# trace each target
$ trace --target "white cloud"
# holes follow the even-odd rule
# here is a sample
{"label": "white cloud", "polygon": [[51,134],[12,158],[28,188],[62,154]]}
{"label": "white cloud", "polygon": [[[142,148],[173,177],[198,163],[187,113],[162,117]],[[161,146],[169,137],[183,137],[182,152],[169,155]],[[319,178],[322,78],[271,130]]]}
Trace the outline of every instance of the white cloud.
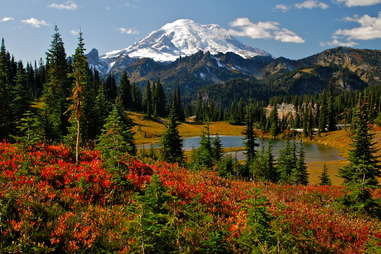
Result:
{"label": "white cloud", "polygon": [[346,17],[344,20],[348,22],[354,22],[359,24],[359,26],[349,29],[340,29],[334,32],[332,36],[332,41],[326,42],[321,43],[321,46],[341,46],[352,47],[358,44],[355,40],[364,40],[381,39],[381,12],[379,12],[377,17],[373,17],[366,15],[361,16]]}
{"label": "white cloud", "polygon": [[138,4],[139,0],[128,0],[123,4],[127,7],[132,8],[137,8],[138,6]]}
{"label": "white cloud", "polygon": [[290,8],[286,5],[280,4],[278,4],[274,7],[277,9],[283,12],[287,12],[289,9]]}
{"label": "white cloud", "polygon": [[138,32],[140,31],[135,30],[137,29],[129,28],[120,28],[118,29],[121,34],[135,35],[140,33]]}
{"label": "white cloud", "polygon": [[296,8],[301,9],[309,9],[318,8],[325,9],[329,8],[329,5],[325,3],[315,0],[307,0],[305,1],[300,3],[296,3],[295,6]]}
{"label": "white cloud", "polygon": [[381,0],[335,0],[338,2],[343,3],[347,6],[349,7],[360,6],[370,6],[374,5],[379,4],[381,3]]}
{"label": "white cloud", "polygon": [[42,26],[48,26],[48,23],[46,21],[37,19],[35,18],[28,18],[30,19],[25,19],[21,21],[22,23],[31,25],[32,26],[36,28],[40,28]]}
{"label": "white cloud", "polygon": [[70,30],[70,34],[72,34],[74,36],[79,36],[80,32],[80,31],[78,28],[77,30],[73,29],[74,30]]}
{"label": "white cloud", "polygon": [[53,3],[48,6],[51,8],[52,8],[64,10],[74,10],[78,9],[78,5],[74,2],[72,1],[68,1],[64,3]]}
{"label": "white cloud", "polygon": [[285,28],[280,27],[280,23],[271,21],[254,23],[247,18],[239,18],[230,23],[231,28],[232,27],[236,29],[230,29],[229,31],[233,36],[248,37],[254,39],[272,39],[277,40],[282,42],[299,43],[304,43],[304,39],[302,38],[292,31]]}
{"label": "white cloud", "polygon": [[4,18],[0,18],[0,23],[4,22],[8,22],[16,20],[12,17],[2,17]]}
{"label": "white cloud", "polygon": [[358,43],[351,41],[341,41],[341,40],[334,36],[335,37],[331,39],[333,40],[328,42],[323,42],[319,44],[323,47],[325,46],[336,47],[342,46],[343,47],[353,47],[357,45]]}
{"label": "white cloud", "polygon": [[348,40],[368,40],[377,39],[381,38],[381,12],[379,12],[377,17],[372,17],[368,15],[364,15],[360,17],[356,16],[352,17],[347,17],[345,20],[349,22],[354,22],[359,24],[359,26],[351,29],[341,29],[337,30],[334,34],[336,36],[345,38]]}

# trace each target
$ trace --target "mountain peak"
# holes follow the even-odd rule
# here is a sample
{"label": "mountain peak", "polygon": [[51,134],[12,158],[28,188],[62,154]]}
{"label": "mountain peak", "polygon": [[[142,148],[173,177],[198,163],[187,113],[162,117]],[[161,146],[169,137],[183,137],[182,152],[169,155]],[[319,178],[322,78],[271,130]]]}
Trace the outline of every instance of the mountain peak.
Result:
{"label": "mountain peak", "polygon": [[144,38],[126,49],[106,53],[102,58],[106,59],[115,58],[122,56],[128,56],[134,58],[151,58],[156,61],[165,62],[172,62],[181,56],[191,56],[199,51],[208,52],[214,55],[222,53],[232,52],[246,58],[251,58],[255,56],[269,56],[268,52],[245,45],[233,37],[227,30],[216,24],[202,25],[190,19],[179,19],[166,24],[157,30],[153,31]]}

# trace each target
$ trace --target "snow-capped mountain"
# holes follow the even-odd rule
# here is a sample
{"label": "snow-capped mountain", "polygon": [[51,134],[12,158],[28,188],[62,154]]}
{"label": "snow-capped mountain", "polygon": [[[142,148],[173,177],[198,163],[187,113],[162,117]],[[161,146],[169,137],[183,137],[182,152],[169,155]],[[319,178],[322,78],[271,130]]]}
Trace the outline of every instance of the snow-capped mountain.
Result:
{"label": "snow-capped mountain", "polygon": [[180,19],[165,25],[134,44],[124,49],[109,52],[99,57],[96,56],[96,52],[93,52],[93,60],[99,61],[91,61],[91,64],[104,74],[109,72],[116,68],[118,69],[127,63],[142,58],[150,58],[157,62],[172,62],[181,57],[192,55],[200,51],[205,52],[209,52],[213,55],[220,53],[225,53],[232,52],[246,59],[258,56],[270,56],[267,52],[245,45],[230,35],[229,31],[215,24],[203,25],[199,24],[192,20],[188,19]]}
{"label": "snow-capped mountain", "polygon": [[125,49],[117,51],[110,52],[104,55],[103,58],[113,58],[122,55],[128,55],[129,57],[144,58],[144,57],[151,58],[156,61],[174,61],[180,56],[187,56],[192,55],[200,51],[206,52],[208,51],[213,54],[232,52],[245,58],[249,58],[260,55],[270,55],[264,51],[245,45],[237,40],[225,29],[215,24],[203,25],[199,24],[192,20],[188,19],[180,19],[169,23],[157,30],[152,32],[147,36],[133,45]]}

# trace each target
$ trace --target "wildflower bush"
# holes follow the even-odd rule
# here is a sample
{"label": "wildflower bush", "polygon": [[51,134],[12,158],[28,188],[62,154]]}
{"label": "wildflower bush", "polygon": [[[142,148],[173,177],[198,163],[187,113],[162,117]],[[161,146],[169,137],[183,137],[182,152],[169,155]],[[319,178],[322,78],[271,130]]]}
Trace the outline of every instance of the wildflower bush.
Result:
{"label": "wildflower bush", "polygon": [[[343,188],[331,186],[295,186],[235,181],[219,177],[217,172],[207,171],[190,171],[177,165],[161,162],[146,164],[132,157],[124,156],[120,162],[125,170],[117,172],[105,168],[98,151],[83,151],[80,155],[80,162],[77,166],[67,147],[40,145],[25,150],[6,143],[0,143],[0,253],[7,253],[143,253],[249,253],[376,253],[380,251],[381,233],[380,221],[368,217],[342,213],[334,201],[345,194]],[[375,190],[375,197],[380,196],[380,190]]]}

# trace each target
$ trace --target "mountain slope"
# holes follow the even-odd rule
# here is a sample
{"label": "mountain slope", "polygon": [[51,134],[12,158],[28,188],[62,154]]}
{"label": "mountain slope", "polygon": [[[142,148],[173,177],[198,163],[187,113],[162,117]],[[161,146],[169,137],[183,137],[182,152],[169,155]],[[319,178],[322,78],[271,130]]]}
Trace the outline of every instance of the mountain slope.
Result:
{"label": "mountain slope", "polygon": [[253,48],[243,44],[230,35],[228,31],[216,24],[203,25],[199,24],[192,20],[188,19],[180,19],[169,23],[157,30],[152,32],[147,36],[133,45],[125,49],[107,53],[102,57],[104,60],[127,56],[131,58],[151,58],[157,61],[163,62],[170,61],[174,61],[181,56],[189,56],[201,51],[213,54],[233,52],[245,58],[250,58],[259,55],[270,55],[264,51]]}
{"label": "mountain slope", "polygon": [[230,35],[229,31],[215,24],[206,25],[202,25],[188,19],[180,19],[165,25],[159,29],[152,32],[143,39],[124,49],[109,52],[99,57],[98,53],[94,51],[91,52],[92,55],[90,65],[98,70],[103,75],[114,72],[122,68],[131,63],[143,58],[150,58],[157,62],[173,62],[180,57],[190,56],[200,51],[205,53],[209,52],[214,55],[231,52],[236,54],[245,59],[249,59],[256,56],[271,56],[267,52],[245,45]]}

